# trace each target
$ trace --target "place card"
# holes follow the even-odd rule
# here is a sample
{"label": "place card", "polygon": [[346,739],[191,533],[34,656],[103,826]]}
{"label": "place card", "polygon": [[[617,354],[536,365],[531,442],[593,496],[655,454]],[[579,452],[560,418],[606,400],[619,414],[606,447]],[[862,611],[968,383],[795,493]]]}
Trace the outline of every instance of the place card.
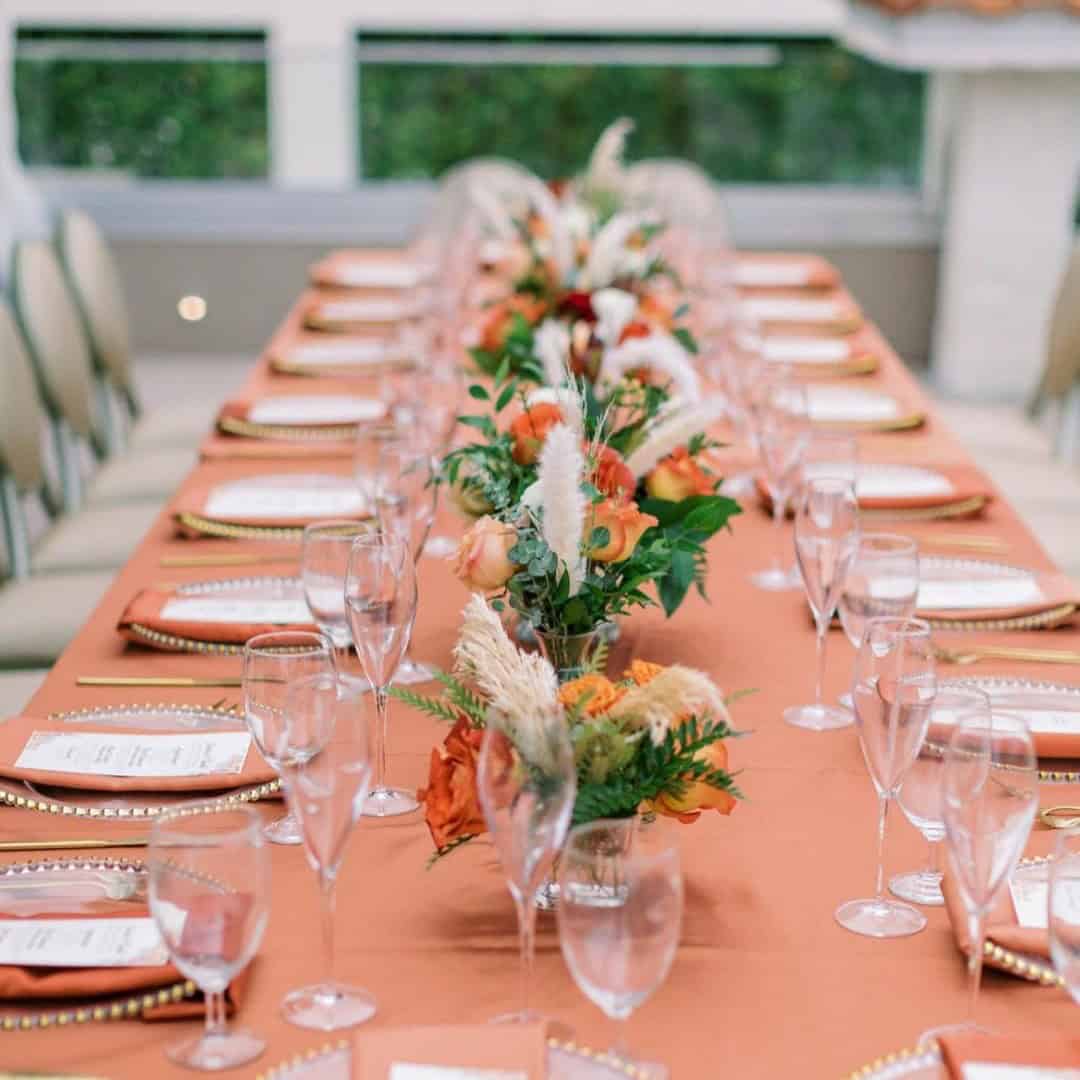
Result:
{"label": "place card", "polygon": [[848,388],[815,386],[809,388],[807,394],[810,417],[814,422],[876,422],[894,419],[900,414],[899,403],[891,396]]}
{"label": "place card", "polygon": [[748,297],[741,301],[741,309],[747,317],[763,321],[832,322],[846,314],[835,300],[783,297]]}
{"label": "place card", "polygon": [[343,395],[306,395],[269,397],[258,400],[249,409],[247,418],[250,423],[290,425],[294,424],[348,424],[376,420],[385,414],[385,407],[382,402],[367,398]]}
{"label": "place card", "polygon": [[181,777],[214,774],[238,774],[242,771],[252,738],[248,732],[225,732],[169,734],[144,734],[46,731],[33,731],[27,740],[15,764],[19,768],[27,770],[123,777]]}
{"label": "place card", "polygon": [[1018,708],[1013,706],[993,704],[992,694],[991,699],[995,715],[1005,714],[1019,716],[1023,718],[1032,734],[1080,734],[1080,707],[1074,710],[1060,709],[1048,709],[1036,707],[1026,707]]}
{"label": "place card", "polygon": [[206,517],[234,520],[306,519],[363,514],[366,510],[366,500],[358,490],[346,488],[327,488],[226,485],[212,490],[202,511]]}
{"label": "place card", "polygon": [[391,1067],[389,1080],[528,1080],[527,1073],[516,1070],[462,1068],[404,1063],[394,1063]]}
{"label": "place card", "polygon": [[804,287],[810,283],[812,278],[812,268],[808,263],[792,260],[737,260],[734,265],[733,280],[736,285],[743,287]]}
{"label": "place card", "polygon": [[154,920],[148,917],[135,918],[102,918],[72,919],[66,918],[0,919],[0,964],[33,967],[91,968],[106,967],[156,967],[168,963],[168,954]]}
{"label": "place card", "polygon": [[830,338],[767,336],[762,339],[762,355],[766,361],[781,363],[829,364],[840,363],[851,360],[851,345],[846,340]]}
{"label": "place card", "polygon": [[917,603],[918,610],[981,609],[1017,608],[1045,603],[1046,599],[1038,583],[1034,578],[1020,578],[937,580],[924,580],[920,582]]}
{"label": "place card", "polygon": [[222,595],[173,597],[163,605],[160,614],[161,620],[194,623],[305,625],[311,623],[311,612],[301,597],[241,598]]}
{"label": "place card", "polygon": [[984,1063],[974,1062],[964,1064],[962,1068],[963,1080],[1080,1080],[1080,1069],[994,1063]]}

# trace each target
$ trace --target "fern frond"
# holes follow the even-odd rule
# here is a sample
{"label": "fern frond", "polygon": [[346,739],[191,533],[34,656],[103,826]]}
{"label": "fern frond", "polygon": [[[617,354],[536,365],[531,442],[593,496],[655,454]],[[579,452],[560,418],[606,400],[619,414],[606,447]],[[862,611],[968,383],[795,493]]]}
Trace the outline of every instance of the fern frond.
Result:
{"label": "fern frond", "polygon": [[589,657],[586,667],[586,674],[605,674],[610,651],[610,640],[603,635]]}
{"label": "fern frond", "polygon": [[436,850],[428,859],[426,863],[426,869],[431,869],[442,859],[471,841],[477,838],[480,834],[464,834],[448,844]]}
{"label": "fern frond", "polygon": [[482,698],[462,682],[448,673],[436,671],[433,676],[444,687],[445,698],[476,726],[484,726],[487,710],[487,705]]}
{"label": "fern frond", "polygon": [[404,687],[391,686],[387,692],[390,696],[415,708],[426,715],[452,724],[457,722],[462,714],[457,707],[439,698],[429,698],[415,693]]}

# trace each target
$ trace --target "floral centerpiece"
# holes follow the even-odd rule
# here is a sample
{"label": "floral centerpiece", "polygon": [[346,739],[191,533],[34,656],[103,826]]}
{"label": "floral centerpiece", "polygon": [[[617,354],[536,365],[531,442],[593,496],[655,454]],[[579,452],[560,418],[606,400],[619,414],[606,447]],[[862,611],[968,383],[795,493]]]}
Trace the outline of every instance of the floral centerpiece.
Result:
{"label": "floral centerpiece", "polygon": [[726,740],[734,735],[725,699],[712,681],[700,672],[677,665],[666,667],[636,659],[621,679],[613,681],[593,672],[560,686],[553,668],[541,657],[521,650],[509,639],[501,621],[483,597],[475,594],[465,607],[462,631],[454,652],[455,672],[439,676],[445,690],[440,698],[427,698],[398,687],[391,692],[429,715],[453,724],[441,747],[432,750],[428,783],[418,794],[438,854],[443,854],[487,831],[476,790],[477,760],[484,729],[492,717],[530,717],[555,710],[566,719],[578,774],[573,824],[654,812],[691,824],[707,809],[730,815],[741,794],[729,769]]}

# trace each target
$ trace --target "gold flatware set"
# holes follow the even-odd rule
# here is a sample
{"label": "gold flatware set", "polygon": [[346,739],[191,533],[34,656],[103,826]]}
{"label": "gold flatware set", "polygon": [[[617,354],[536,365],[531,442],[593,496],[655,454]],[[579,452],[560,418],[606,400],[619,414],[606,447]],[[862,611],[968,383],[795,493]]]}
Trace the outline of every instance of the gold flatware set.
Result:
{"label": "gold flatware set", "polygon": [[81,675],[76,678],[76,686],[112,687],[202,688],[237,688],[243,686],[240,676],[226,676],[213,678],[140,676],[109,676]]}

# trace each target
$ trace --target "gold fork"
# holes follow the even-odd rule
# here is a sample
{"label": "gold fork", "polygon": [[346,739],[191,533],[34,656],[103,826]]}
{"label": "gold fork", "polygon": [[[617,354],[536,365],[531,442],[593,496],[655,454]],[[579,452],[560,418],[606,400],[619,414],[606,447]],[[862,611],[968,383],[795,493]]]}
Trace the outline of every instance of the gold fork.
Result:
{"label": "gold fork", "polygon": [[983,646],[971,646],[965,650],[954,650],[935,644],[934,649],[936,658],[942,662],[961,665],[972,664],[985,659],[1015,660],[1025,662],[1065,664],[1080,664],[1080,652],[1045,649],[987,645]]}

